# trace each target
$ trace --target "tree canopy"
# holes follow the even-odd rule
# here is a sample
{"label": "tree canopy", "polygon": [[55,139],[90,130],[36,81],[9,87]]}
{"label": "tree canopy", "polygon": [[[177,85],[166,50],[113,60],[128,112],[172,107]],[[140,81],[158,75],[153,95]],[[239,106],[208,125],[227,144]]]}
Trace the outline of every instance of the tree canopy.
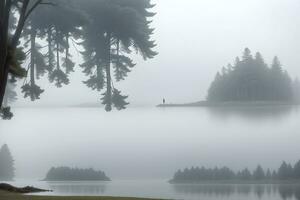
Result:
{"label": "tree canopy", "polygon": [[87,169],[72,168],[66,167],[56,167],[58,168],[52,167],[48,172],[46,176],[45,181],[110,181],[110,180],[103,171],[95,171],[93,168]]}
{"label": "tree canopy", "polygon": [[135,65],[134,61],[128,56],[134,51],[142,55],[143,59],[148,59],[152,58],[157,54],[153,49],[155,45],[151,38],[153,31],[150,27],[151,22],[150,18],[155,15],[147,10],[153,7],[149,0],[102,0],[100,4],[98,0],[93,0],[86,4],[81,1],[81,8],[89,14],[90,20],[87,26],[83,27],[82,44],[84,48],[83,55],[84,61],[81,65],[83,72],[89,77],[84,83],[91,89],[99,91],[104,90],[102,101],[107,111],[112,110],[112,105],[119,110],[124,109],[128,103],[126,102],[127,96],[122,95],[120,91],[114,87],[113,73],[116,81],[124,80]]}
{"label": "tree canopy", "polygon": [[[70,83],[69,75],[73,72],[77,63],[73,60],[70,50],[71,46],[82,54],[84,62],[80,64],[87,79],[84,83],[87,87],[100,92],[99,98],[105,106],[105,111],[111,111],[114,106],[117,110],[125,109],[128,104],[126,100],[128,96],[122,94],[115,83],[125,79],[136,65],[130,55],[134,52],[141,55],[145,60],[153,58],[158,54],[154,51],[155,43],[151,38],[154,30],[151,26],[152,18],[156,14],[150,11],[154,6],[150,0],[90,0],[86,1],[74,0],[28,0],[24,1],[4,1],[9,5],[3,5],[10,18],[6,18],[7,26],[7,36],[0,41],[0,46],[3,50],[2,65],[3,71],[0,78],[1,82],[0,87],[6,85],[9,72],[13,78],[26,76],[22,89],[25,98],[29,98],[33,101],[40,99],[45,90],[39,85],[37,80],[47,75],[49,81],[59,88]],[[11,50],[4,47],[6,43],[12,46]],[[10,58],[4,58],[7,54]],[[2,100],[0,99],[3,112]],[[2,92],[6,89],[0,88]]]}

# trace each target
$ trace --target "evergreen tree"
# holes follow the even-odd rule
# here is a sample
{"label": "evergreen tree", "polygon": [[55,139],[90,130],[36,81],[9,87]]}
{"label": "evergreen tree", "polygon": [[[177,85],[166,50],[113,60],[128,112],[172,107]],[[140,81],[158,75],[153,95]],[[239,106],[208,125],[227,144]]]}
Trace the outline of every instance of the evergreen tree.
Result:
{"label": "evergreen tree", "polygon": [[14,172],[15,171],[14,166],[14,161],[9,149],[7,145],[6,144],[2,146],[0,150],[0,180],[3,181],[12,181],[15,175]]}
{"label": "evergreen tree", "polygon": [[[82,53],[84,60],[82,67],[85,73],[89,78],[84,83],[93,90],[104,91],[101,100],[108,112],[114,107],[119,110],[124,109],[128,104],[126,100],[128,96],[124,95],[115,87],[115,83],[125,79],[132,69],[136,65],[130,57],[131,52],[139,54],[146,60],[158,55],[154,50],[155,43],[151,38],[154,30],[151,26],[152,18],[155,14],[149,10],[154,7],[150,0],[91,0],[87,1],[75,0],[29,0],[23,1],[5,1],[0,3],[0,8],[7,8],[6,13],[0,13],[4,23],[0,24],[0,28],[5,34],[0,39],[0,105],[2,104],[5,88],[9,73],[16,77],[25,77],[28,73],[28,79],[25,80],[22,90],[24,97],[28,97],[33,101],[39,99],[44,90],[38,85],[37,80],[47,74],[49,81],[54,83],[58,87],[69,84],[69,74],[74,71],[75,64],[70,53],[70,44],[73,43],[77,51],[77,46],[81,45],[84,49]],[[27,70],[21,67],[22,62],[28,57],[29,65]],[[18,48],[21,35],[24,42],[24,48]],[[11,108],[5,109],[0,106],[2,116]],[[10,38],[9,33],[15,33]]]}
{"label": "evergreen tree", "polygon": [[293,171],[294,169],[293,176],[295,179],[300,179],[300,161],[299,161],[294,165],[294,168]]}
{"label": "evergreen tree", "polygon": [[253,178],[256,180],[261,180],[265,179],[265,175],[264,171],[260,165],[258,165],[256,169],[253,173]]}
{"label": "evergreen tree", "polygon": [[287,72],[282,69],[282,66],[277,56],[275,58],[274,56],[273,62],[271,68],[271,97],[280,101],[288,101],[292,99],[293,97],[292,91],[291,80]]}
{"label": "evergreen tree", "polygon": [[253,58],[251,54],[251,52],[249,48],[245,48],[245,50],[244,50],[242,58],[243,58],[243,62],[245,62],[249,60],[252,60]]}
{"label": "evergreen tree", "polygon": [[18,47],[20,38],[26,21],[32,12],[37,8],[39,4],[44,4],[43,0],[38,0],[34,1],[32,0],[14,1],[10,0],[8,1],[0,1],[0,17],[1,21],[0,26],[1,33],[0,42],[0,110],[4,109],[2,105],[8,80],[9,74],[16,77],[22,77],[26,76],[26,71],[21,65],[23,60],[25,59],[25,55],[21,48]]}
{"label": "evergreen tree", "polygon": [[274,180],[278,179],[278,175],[276,171],[274,170],[272,173],[272,180]]}
{"label": "evergreen tree", "polygon": [[91,0],[89,4],[81,3],[81,7],[89,14],[91,19],[89,24],[83,28],[83,40],[82,44],[85,50],[83,53],[84,63],[80,66],[84,69],[84,73],[90,78],[84,82],[89,88],[99,91],[105,89],[102,99],[102,102],[105,106],[106,111],[111,111],[113,106],[119,109],[124,109],[128,103],[126,102],[127,96],[121,95],[120,91],[114,87],[114,80],[112,74],[112,69],[114,69],[115,81],[123,80],[135,65],[132,60],[128,56],[133,50],[141,54],[144,59],[148,59],[152,58],[157,54],[153,49],[155,45],[151,38],[153,31],[150,27],[151,22],[150,19],[155,15],[148,10],[154,7],[149,0],[102,0],[102,4],[97,3],[100,1]]}
{"label": "evergreen tree", "polygon": [[240,174],[238,178],[242,180],[251,180],[252,176],[251,172],[247,169],[247,168],[243,170]]}
{"label": "evergreen tree", "polygon": [[292,179],[293,177],[293,173],[294,175],[293,171],[294,171],[291,165],[286,163],[287,162],[283,162],[279,169],[278,170],[278,178],[281,180],[285,180]]}
{"label": "evergreen tree", "polygon": [[47,27],[48,41],[49,45],[48,52],[49,59],[48,60],[50,65],[49,68],[53,67],[49,74],[49,78],[50,82],[54,82],[58,88],[69,84],[69,74],[74,71],[75,63],[71,60],[71,56],[69,52],[70,46],[70,40],[77,39],[81,36],[81,28],[85,25],[86,21],[85,15],[81,12],[77,5],[73,1],[74,5],[69,3],[71,1],[66,1],[56,0],[59,7],[51,10],[51,24]]}
{"label": "evergreen tree", "polygon": [[272,180],[272,174],[269,168],[266,173],[265,178],[268,180]]}
{"label": "evergreen tree", "polygon": [[[40,87],[35,84],[35,77],[38,79],[47,72],[50,82],[54,82],[57,87],[69,84],[69,79],[68,77],[69,73],[74,71],[75,64],[71,59],[69,51],[70,46],[69,41],[74,39],[78,39],[81,33],[80,29],[86,22],[84,14],[75,6],[73,1],[61,0],[52,0],[52,3],[56,6],[48,6],[35,10],[30,17],[27,24],[27,28],[24,32],[25,37],[30,45],[29,54],[30,52],[30,64],[29,68],[30,78],[30,82],[23,86],[23,92],[25,93],[25,97],[30,96],[33,101],[39,98],[40,94],[44,92]],[[42,39],[43,41],[47,40],[47,54],[44,54],[40,51],[44,48],[36,42],[37,38]]]}
{"label": "evergreen tree", "polygon": [[287,102],[295,100],[295,93],[296,89],[293,90],[292,82],[290,77],[286,71],[283,71],[279,60],[276,56],[270,69],[268,67],[259,51],[256,54],[254,59],[250,51],[247,47],[243,52],[242,61],[237,56],[234,66],[228,65],[227,68],[222,67],[222,73],[217,73],[217,74],[208,91],[207,100],[213,102],[240,101],[274,101]]}

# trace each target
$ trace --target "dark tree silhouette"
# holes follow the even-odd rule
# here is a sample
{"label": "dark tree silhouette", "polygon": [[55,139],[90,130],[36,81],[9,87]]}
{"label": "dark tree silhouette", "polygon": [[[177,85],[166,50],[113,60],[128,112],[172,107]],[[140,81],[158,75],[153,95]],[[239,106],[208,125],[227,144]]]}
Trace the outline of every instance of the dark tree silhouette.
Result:
{"label": "dark tree silhouette", "polygon": [[[35,0],[37,1],[29,0],[18,1],[8,0],[2,0],[0,3],[0,21],[1,19],[0,28],[0,107],[1,111],[4,107],[2,106],[8,78],[9,74],[19,77],[24,77],[26,74],[25,70],[21,67],[21,63],[25,58],[24,52],[22,54],[22,49],[18,49],[18,45],[26,21],[32,12],[39,4],[44,3],[43,0]],[[14,14],[17,12],[17,20]]]}
{"label": "dark tree silhouette", "polygon": [[289,164],[288,164],[285,162],[283,162],[278,170],[278,179],[283,180],[293,179],[293,167]]}
{"label": "dark tree silhouette", "polygon": [[109,179],[104,172],[100,171],[95,171],[95,170],[91,168],[87,169],[71,168],[67,167],[60,167],[54,168],[53,166],[48,172],[45,179],[43,180],[48,181],[110,181],[110,177]]}
{"label": "dark tree silhouette", "polygon": [[244,181],[280,181],[295,180],[300,181],[300,160],[294,166],[294,167],[290,164],[283,162],[277,171],[275,169],[271,174],[271,170],[269,169],[265,171],[259,164],[252,174],[247,168],[243,170],[236,173],[232,170],[227,167],[210,169],[210,168],[201,167],[201,168],[197,167],[193,167],[189,169],[187,168],[184,170],[179,170],[174,174],[173,179],[169,182],[174,183],[185,183],[207,181],[229,181],[233,180]]}
{"label": "dark tree silhouette", "polygon": [[243,180],[251,180],[252,179],[252,175],[250,171],[246,168],[247,169],[245,169],[240,172],[238,172],[237,177],[238,179]]}
{"label": "dark tree silhouette", "polygon": [[259,164],[254,172],[253,171],[253,176],[254,180],[264,180],[266,178],[265,173],[261,166]]}
{"label": "dark tree silhouette", "polygon": [[242,101],[271,101],[290,102],[295,100],[295,96],[292,92],[297,90],[295,85],[293,91],[293,85],[291,79],[286,71],[283,70],[278,58],[279,57],[275,57],[270,69],[259,52],[253,57],[250,50],[246,48],[241,59],[237,58],[233,67],[230,63],[227,68],[223,67],[221,73],[218,72],[208,91],[208,101],[215,102]]}
{"label": "dark tree silhouette", "polygon": [[82,44],[85,50],[82,54],[84,58],[84,63],[80,66],[84,69],[84,73],[90,78],[84,82],[89,88],[99,91],[105,89],[102,99],[102,102],[105,106],[106,111],[111,111],[113,106],[120,110],[125,108],[128,103],[126,102],[127,96],[121,95],[120,91],[114,87],[112,73],[113,68],[116,81],[123,80],[135,65],[128,56],[133,50],[142,55],[144,59],[153,58],[157,53],[152,50],[156,46],[150,37],[152,35],[153,29],[150,28],[151,18],[155,14],[148,11],[152,6],[149,0],[102,0],[103,4],[99,4],[97,0],[93,0],[88,4],[82,3],[81,7],[92,17],[89,24],[83,28],[83,40]]}
{"label": "dark tree silhouette", "polygon": [[[98,91],[105,90],[101,99],[107,111],[111,111],[113,106],[118,110],[125,109],[128,104],[126,100],[128,96],[122,95],[114,83],[125,79],[136,63],[129,57],[132,52],[142,55],[145,60],[153,58],[157,53],[153,50],[156,44],[150,39],[154,29],[150,27],[152,18],[155,14],[149,11],[153,6],[150,0],[91,0],[87,1],[71,0],[26,0],[22,1],[4,0],[0,5],[4,12],[0,17],[5,23],[0,23],[4,28],[1,33],[6,37],[0,37],[0,52],[1,56],[0,61],[0,102],[1,108],[6,84],[9,72],[14,77],[23,77],[29,74],[22,87],[24,98],[28,97],[33,101],[39,99],[44,90],[37,84],[37,79],[47,74],[50,82],[54,83],[58,87],[69,84],[69,74],[74,71],[75,64],[70,53],[70,42],[74,45],[76,50],[79,45],[84,49],[82,53],[85,62],[81,65],[89,79],[84,82],[88,87]],[[27,70],[23,69],[20,64],[28,57],[29,65]],[[24,42],[23,47],[18,49],[19,42],[21,35]],[[47,6],[37,6],[40,4],[47,4]],[[3,112],[11,110],[2,108]],[[8,37],[11,32],[13,37]]]}
{"label": "dark tree silhouette", "polygon": [[[69,52],[70,45],[69,44],[70,39],[78,38],[80,34],[80,28],[85,24],[85,18],[80,10],[75,8],[75,6],[72,1],[60,0],[52,0],[51,2],[56,6],[49,6],[40,8],[34,11],[28,20],[27,26],[23,34],[30,47],[28,51],[30,54],[30,67],[29,65],[30,80],[27,84],[27,81],[22,88],[25,97],[30,97],[32,101],[39,99],[44,90],[40,88],[40,86],[36,85],[35,77],[38,79],[47,73],[49,77],[50,82],[54,82],[57,87],[69,84],[69,79],[68,77],[69,73],[74,71],[75,63],[71,60],[71,56]],[[47,54],[42,53],[44,47],[35,41],[37,38],[42,39],[45,43],[45,38],[47,41],[48,50]]]}
{"label": "dark tree silhouette", "polygon": [[299,179],[300,179],[300,161],[298,161],[294,166],[294,167],[293,171],[295,172],[293,172],[294,178]]}

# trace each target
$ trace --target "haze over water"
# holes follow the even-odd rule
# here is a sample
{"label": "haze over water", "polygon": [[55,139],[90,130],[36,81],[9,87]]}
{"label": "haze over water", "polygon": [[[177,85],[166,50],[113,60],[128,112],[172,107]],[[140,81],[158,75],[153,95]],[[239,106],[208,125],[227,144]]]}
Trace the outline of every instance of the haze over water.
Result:
{"label": "haze over water", "polygon": [[29,178],[42,179],[51,166],[91,167],[103,170],[113,179],[169,179],[177,169],[186,167],[199,166],[211,167],[224,165],[237,170],[247,167],[253,169],[260,163],[264,168],[277,169],[283,160],[293,163],[300,159],[299,133],[300,127],[299,121],[300,113],[297,107],[242,108],[238,109],[220,108],[173,108],[169,109],[147,107],[142,108],[131,108],[122,112],[105,113],[101,108],[15,108],[15,118],[10,121],[1,121],[0,132],[0,139],[9,145],[16,162],[16,172],[17,178]]}
{"label": "haze over water", "polygon": [[[32,185],[54,189],[56,195],[102,195],[135,196],[185,199],[197,199],[204,196],[214,199],[223,199],[224,195],[232,198],[254,199],[258,198],[252,185],[248,195],[237,196],[237,186],[232,185],[190,186],[174,186],[167,183],[175,171],[186,167],[199,166],[211,167],[224,165],[237,170],[248,167],[252,170],[259,164],[266,168],[277,169],[283,160],[293,163],[300,159],[299,133],[300,125],[298,121],[300,114],[297,107],[239,108],[235,109],[221,108],[160,108],[145,107],[141,108],[130,108],[123,112],[106,113],[98,108],[19,108],[15,110],[16,117],[11,121],[1,121],[0,132],[0,138],[10,146],[16,165],[17,185]],[[113,181],[109,183],[72,183],[52,183],[36,182],[44,178],[51,166],[91,167],[105,171]],[[276,187],[272,196],[267,196],[262,199],[282,199]],[[260,186],[264,190],[265,186]]]}

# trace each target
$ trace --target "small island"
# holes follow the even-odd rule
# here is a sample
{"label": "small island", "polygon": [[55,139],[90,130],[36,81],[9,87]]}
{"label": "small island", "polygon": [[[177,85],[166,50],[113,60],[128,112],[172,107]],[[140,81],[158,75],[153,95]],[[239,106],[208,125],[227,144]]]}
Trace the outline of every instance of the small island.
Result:
{"label": "small island", "polygon": [[213,107],[236,106],[276,106],[299,105],[300,99],[300,82],[297,78],[293,80],[290,76],[287,71],[284,70],[277,56],[275,56],[271,65],[266,64],[262,56],[258,51],[254,57],[253,57],[250,50],[246,48],[241,59],[237,57],[234,64],[228,64],[227,67],[223,67],[221,71],[217,73],[214,80],[209,88],[206,100],[193,103],[179,104],[161,104],[157,107]]}
{"label": "small island", "polygon": [[97,171],[91,168],[87,169],[83,169],[66,167],[52,167],[48,172],[45,179],[42,181],[110,181],[110,178],[106,176],[106,174],[102,171]]}
{"label": "small island", "polygon": [[284,162],[282,163],[280,167],[276,170],[271,171],[270,169],[264,170],[259,164],[253,172],[246,168],[237,172],[227,167],[218,168],[218,167],[213,168],[197,167],[187,168],[183,170],[179,170],[175,173],[173,177],[169,182],[172,184],[186,184],[209,183],[226,183],[230,184],[235,183],[242,184],[240,183],[255,184],[260,184],[289,183],[300,183],[300,160],[293,166]]}

